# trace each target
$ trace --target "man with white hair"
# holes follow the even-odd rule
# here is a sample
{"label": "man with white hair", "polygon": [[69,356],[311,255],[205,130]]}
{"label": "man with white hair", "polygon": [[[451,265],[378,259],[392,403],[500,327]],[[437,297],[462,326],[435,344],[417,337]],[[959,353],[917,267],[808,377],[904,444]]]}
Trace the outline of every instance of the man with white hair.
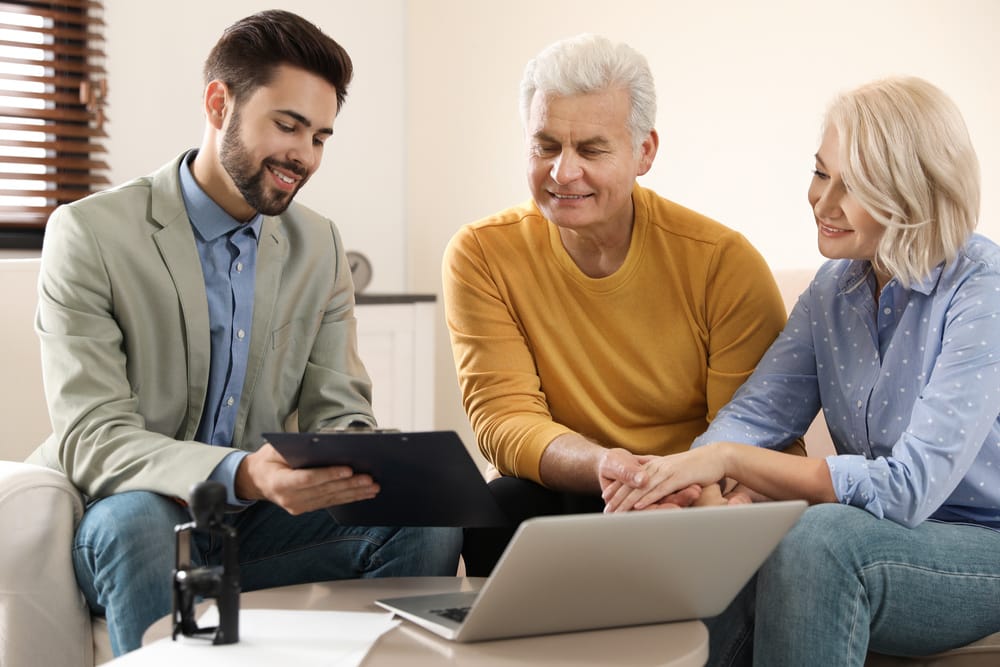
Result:
{"label": "man with white hair", "polygon": [[[603,510],[602,491],[617,483],[641,487],[648,458],[686,450],[750,373],[785,322],[785,309],[765,259],[738,233],[635,183],[650,170],[658,148],[655,86],[646,59],[632,48],[592,34],[553,43],[527,65],[521,85],[521,112],[525,133],[532,200],[461,228],[448,245],[443,262],[444,303],[463,400],[481,451],[499,474],[489,486],[511,520],[510,528],[466,530],[463,554],[469,575],[487,575],[520,521],[533,515]],[[658,506],[748,500],[744,492],[728,498],[718,487],[692,487],[660,500]]]}

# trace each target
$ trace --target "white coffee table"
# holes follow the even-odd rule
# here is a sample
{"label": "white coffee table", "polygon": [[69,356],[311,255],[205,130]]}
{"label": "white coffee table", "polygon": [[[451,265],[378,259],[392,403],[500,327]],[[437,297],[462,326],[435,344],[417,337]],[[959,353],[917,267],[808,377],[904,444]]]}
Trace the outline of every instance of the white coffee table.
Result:
{"label": "white coffee table", "polygon": [[[379,639],[363,662],[365,667],[401,666],[418,667],[454,664],[493,667],[517,665],[632,666],[683,667],[704,665],[708,656],[708,631],[701,621],[682,622],[464,644],[451,642],[405,621]],[[241,595],[241,607],[245,609],[295,609],[385,612],[372,603],[377,598],[472,589],[481,586],[482,579],[456,577],[414,577],[349,580],[293,586],[245,593]],[[144,645],[171,634],[171,620],[168,616],[155,624],[144,634]]]}

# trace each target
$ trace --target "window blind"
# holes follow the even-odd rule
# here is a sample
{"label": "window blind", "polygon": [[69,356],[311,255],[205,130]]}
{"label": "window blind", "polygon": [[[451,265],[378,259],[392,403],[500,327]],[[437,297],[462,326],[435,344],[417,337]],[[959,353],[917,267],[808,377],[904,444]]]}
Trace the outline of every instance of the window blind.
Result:
{"label": "window blind", "polygon": [[49,214],[59,205],[70,202],[109,185],[102,141],[105,136],[107,83],[104,70],[103,7],[101,0],[63,0],[57,1],[0,2],[0,232],[26,231],[40,238]]}

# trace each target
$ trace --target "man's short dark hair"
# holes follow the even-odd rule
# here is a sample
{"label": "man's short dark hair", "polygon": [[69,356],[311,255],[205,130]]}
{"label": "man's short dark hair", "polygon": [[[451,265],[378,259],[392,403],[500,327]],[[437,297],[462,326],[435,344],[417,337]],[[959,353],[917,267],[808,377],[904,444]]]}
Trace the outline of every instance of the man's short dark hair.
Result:
{"label": "man's short dark hair", "polygon": [[238,105],[258,88],[270,84],[278,66],[288,65],[310,72],[328,81],[336,90],[338,109],[343,105],[353,73],[352,61],[344,49],[312,23],[293,13],[281,10],[267,10],[252,15],[238,21],[226,29],[206,60],[204,67],[205,84],[217,79],[226,84]]}

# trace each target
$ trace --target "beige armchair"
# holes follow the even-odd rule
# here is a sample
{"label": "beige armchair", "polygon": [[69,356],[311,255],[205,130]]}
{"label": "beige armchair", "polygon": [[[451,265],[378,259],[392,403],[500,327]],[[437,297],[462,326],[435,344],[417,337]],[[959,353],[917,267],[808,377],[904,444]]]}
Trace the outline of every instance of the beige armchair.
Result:
{"label": "beige armchair", "polygon": [[35,259],[0,259],[0,302],[5,310],[4,326],[0,328],[0,367],[4,372],[4,382],[0,383],[0,531],[4,543],[0,553],[0,665],[7,667],[92,667],[112,658],[104,619],[92,619],[76,583],[71,560],[74,529],[83,512],[83,499],[66,477],[49,469],[20,463],[49,433],[50,427],[42,387],[38,341],[33,329],[39,261]]}

